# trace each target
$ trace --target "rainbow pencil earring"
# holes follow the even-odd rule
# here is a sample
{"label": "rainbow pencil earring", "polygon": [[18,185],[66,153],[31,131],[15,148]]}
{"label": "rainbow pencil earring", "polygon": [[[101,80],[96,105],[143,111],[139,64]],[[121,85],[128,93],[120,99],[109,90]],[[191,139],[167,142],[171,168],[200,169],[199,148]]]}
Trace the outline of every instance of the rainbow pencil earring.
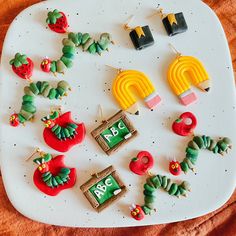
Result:
{"label": "rainbow pencil earring", "polygon": [[123,110],[131,114],[139,115],[139,108],[136,97],[132,94],[132,89],[136,90],[139,97],[143,99],[146,105],[149,109],[153,109],[156,106],[161,102],[161,98],[156,92],[155,88],[152,83],[149,79],[147,75],[139,71],[133,70],[123,70],[119,69],[116,77],[113,82],[112,88],[113,94],[122,109]]}
{"label": "rainbow pencil earring", "polygon": [[190,56],[184,56],[179,52],[170,44],[170,46],[177,55],[173,62],[170,65],[168,69],[167,78],[169,84],[174,93],[178,96],[180,100],[183,105],[188,105],[192,103],[198,99],[195,94],[191,89],[191,84],[197,87],[205,92],[209,92],[210,88],[210,79],[208,74],[202,63],[197,58]]}
{"label": "rainbow pencil earring", "polygon": [[126,30],[130,30],[131,31],[130,34],[129,34],[134,46],[136,50],[141,50],[154,44],[154,39],[148,25],[142,27],[140,26],[136,26],[135,28],[131,28],[129,25],[132,20],[133,20],[134,16],[132,15],[128,21],[124,26],[125,31]]}

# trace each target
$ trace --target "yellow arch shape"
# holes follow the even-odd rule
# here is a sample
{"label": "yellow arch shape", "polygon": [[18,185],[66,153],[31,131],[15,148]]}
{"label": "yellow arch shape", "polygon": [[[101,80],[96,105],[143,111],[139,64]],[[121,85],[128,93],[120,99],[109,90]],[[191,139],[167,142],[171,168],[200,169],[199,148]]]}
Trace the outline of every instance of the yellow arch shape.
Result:
{"label": "yellow arch shape", "polygon": [[[197,58],[189,56],[181,56],[177,58],[173,61],[173,63],[169,66],[168,75],[168,81],[171,87],[175,94],[179,96],[181,94],[190,89],[191,85],[191,83],[190,82],[201,89],[206,91],[210,87],[207,87],[206,83],[202,86],[201,87],[202,82],[209,81],[209,76],[206,70],[203,65]],[[186,73],[188,73],[188,74],[191,79],[191,81],[188,80]]]}
{"label": "yellow arch shape", "polygon": [[161,99],[160,98],[155,92],[155,89],[153,85],[149,79],[144,73],[134,70],[127,70],[125,71],[121,71],[115,79],[113,83],[113,94],[119,104],[123,110],[128,110],[128,112],[133,113],[134,113],[138,112],[137,108],[132,111],[130,110],[129,112],[129,108],[133,107],[136,103],[137,102],[135,97],[132,93],[131,87],[132,88],[134,88],[137,92],[140,97],[145,100],[146,105],[151,109],[159,103]]}

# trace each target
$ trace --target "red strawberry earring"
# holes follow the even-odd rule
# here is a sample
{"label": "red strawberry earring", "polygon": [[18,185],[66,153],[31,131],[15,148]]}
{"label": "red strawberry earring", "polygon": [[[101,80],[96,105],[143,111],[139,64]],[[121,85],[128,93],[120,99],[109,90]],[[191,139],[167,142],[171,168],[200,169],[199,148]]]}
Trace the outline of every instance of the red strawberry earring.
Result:
{"label": "red strawberry earring", "polygon": [[12,65],[12,69],[16,75],[17,75],[21,78],[27,80],[31,82],[31,79],[34,67],[34,63],[33,62],[30,58],[23,54],[17,53],[16,53],[14,58],[11,60],[10,61],[10,65]]}
{"label": "red strawberry earring", "polygon": [[65,14],[62,12],[56,9],[54,11],[50,11],[46,20],[46,22],[51,30],[57,33],[58,33],[62,34],[67,32],[68,24],[67,18]]}

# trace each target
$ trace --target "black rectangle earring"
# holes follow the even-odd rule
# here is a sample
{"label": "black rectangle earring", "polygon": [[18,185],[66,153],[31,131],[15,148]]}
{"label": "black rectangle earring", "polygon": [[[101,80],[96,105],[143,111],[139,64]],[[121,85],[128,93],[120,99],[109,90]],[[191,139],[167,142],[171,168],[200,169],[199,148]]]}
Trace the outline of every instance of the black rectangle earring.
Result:
{"label": "black rectangle earring", "polygon": [[129,34],[134,46],[136,50],[141,50],[148,47],[153,45],[154,43],[154,39],[152,35],[151,31],[148,25],[141,27],[142,26],[138,26],[134,28],[129,27],[129,24],[130,22],[133,18],[133,16],[132,16],[127,24],[124,25],[124,28],[127,30],[131,30],[130,34]]}
{"label": "black rectangle earring", "polygon": [[168,35],[171,36],[173,36],[187,31],[188,27],[185,20],[184,16],[182,12],[174,14],[172,13],[167,15],[163,17],[162,21],[166,30]]}

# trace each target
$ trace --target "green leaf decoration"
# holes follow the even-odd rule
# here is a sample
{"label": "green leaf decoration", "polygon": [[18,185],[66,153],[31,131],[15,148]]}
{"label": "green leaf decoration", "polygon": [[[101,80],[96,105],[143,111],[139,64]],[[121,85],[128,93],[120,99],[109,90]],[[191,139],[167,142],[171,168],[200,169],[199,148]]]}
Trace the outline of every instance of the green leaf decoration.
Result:
{"label": "green leaf decoration", "polygon": [[182,122],[182,119],[180,118],[178,119],[174,122],[178,123]]}
{"label": "green leaf decoration", "polygon": [[38,161],[41,165],[42,161],[42,158],[40,157],[38,158],[36,158],[32,161],[37,164],[39,163],[37,163]]}
{"label": "green leaf decoration", "polygon": [[19,60],[15,60],[13,64],[14,64],[15,67],[19,67],[23,65],[22,64]]}
{"label": "green leaf decoration", "polygon": [[49,24],[56,24],[57,20],[62,17],[62,14],[56,9],[53,11],[48,13],[48,18],[46,19],[46,23]]}
{"label": "green leaf decoration", "polygon": [[9,63],[11,64],[9,65],[12,65],[14,64],[14,59],[13,59],[12,60],[11,59]]}
{"label": "green leaf decoration", "polygon": [[10,60],[10,64],[15,66],[17,68],[21,66],[23,65],[21,64],[28,64],[27,57],[26,55],[18,53],[16,53],[14,59]]}
{"label": "green leaf decoration", "polygon": [[136,157],[134,158],[132,158],[132,162],[135,162],[139,159]]}
{"label": "green leaf decoration", "polygon": [[43,158],[45,162],[49,162],[52,158],[51,154],[47,154],[49,153],[45,154]]}

